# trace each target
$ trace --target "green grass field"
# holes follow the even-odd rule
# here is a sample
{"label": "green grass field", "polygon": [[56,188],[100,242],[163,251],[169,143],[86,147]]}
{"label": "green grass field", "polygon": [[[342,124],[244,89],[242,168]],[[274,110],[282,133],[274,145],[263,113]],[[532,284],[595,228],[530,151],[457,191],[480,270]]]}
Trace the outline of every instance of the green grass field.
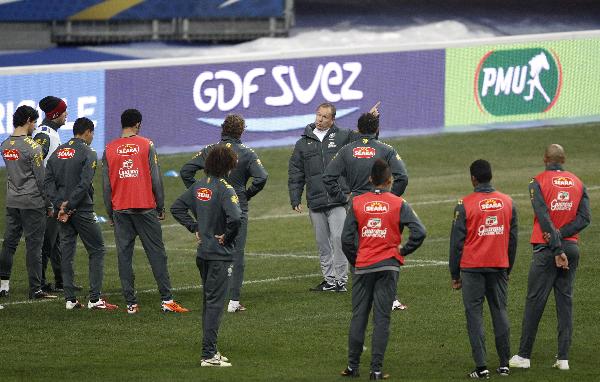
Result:
{"label": "green grass field", "polygon": [[[10,297],[2,302],[6,308],[0,311],[0,381],[25,380],[141,380],[262,381],[273,380],[342,381],[339,372],[345,367],[351,294],[320,294],[307,291],[321,280],[314,237],[306,211],[301,216],[290,210],[287,187],[287,164],[292,148],[256,150],[271,175],[265,190],[251,201],[246,270],[242,301],[249,311],[235,314],[224,313],[218,347],[233,362],[233,368],[215,369],[200,368],[199,359],[201,340],[201,295],[199,274],[195,264],[195,238],[169,216],[163,225],[175,298],[192,312],[181,315],[160,313],[158,292],[140,244],[136,249],[135,264],[141,313],[130,316],[123,310],[108,312],[66,311],[62,301],[28,303],[23,242],[16,253]],[[519,251],[509,287],[509,312],[512,328],[512,353],[517,351],[531,251],[528,241],[532,225],[532,213],[526,189],[530,178],[543,169],[542,154],[548,143],[562,143],[568,155],[566,168],[575,172],[587,184],[592,206],[600,204],[600,126],[596,125],[416,137],[390,141],[403,157],[411,179],[405,196],[429,230],[424,245],[409,258],[400,276],[398,292],[409,310],[394,313],[384,369],[395,380],[417,380],[460,381],[473,368],[460,293],[451,290],[447,262],[450,225],[456,199],[472,191],[467,168],[474,159],[485,158],[493,164],[495,187],[514,197],[520,216]],[[598,334],[600,330],[598,284],[600,242],[598,225],[593,223],[581,236],[581,258],[575,290],[575,323],[569,373],[551,369],[556,350],[556,317],[553,296],[549,299],[532,356],[532,370],[513,370],[511,381],[596,381],[599,377]],[[105,264],[104,291],[110,302],[125,306],[120,292],[113,232],[107,224],[103,228],[108,249]],[[87,286],[87,259],[81,245],[76,260],[76,281]],[[165,178],[167,206],[184,190],[179,178]],[[485,308],[489,367],[495,369],[498,365],[488,313]],[[161,170],[178,169],[191,155],[162,156]],[[363,355],[362,379],[368,379],[369,349]],[[100,192],[96,194],[96,211],[104,216]],[[99,171],[96,177],[96,190],[101,190]],[[6,174],[2,170],[0,180],[4,184]],[[370,349],[370,332],[365,343]],[[4,186],[0,198],[4,200]]]}

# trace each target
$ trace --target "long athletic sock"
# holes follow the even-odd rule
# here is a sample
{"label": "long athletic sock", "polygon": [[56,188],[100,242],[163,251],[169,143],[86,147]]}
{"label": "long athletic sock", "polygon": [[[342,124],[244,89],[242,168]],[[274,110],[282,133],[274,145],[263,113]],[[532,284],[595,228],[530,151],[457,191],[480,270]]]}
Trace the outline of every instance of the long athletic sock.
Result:
{"label": "long athletic sock", "polygon": [[4,290],[8,291],[9,289],[9,280],[0,280],[0,290]]}

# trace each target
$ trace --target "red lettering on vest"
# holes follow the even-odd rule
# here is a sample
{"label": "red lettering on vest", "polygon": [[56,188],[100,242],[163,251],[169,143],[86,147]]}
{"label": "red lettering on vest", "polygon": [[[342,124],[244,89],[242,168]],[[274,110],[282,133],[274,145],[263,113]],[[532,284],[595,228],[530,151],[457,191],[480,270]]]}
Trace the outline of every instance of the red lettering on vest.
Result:
{"label": "red lettering on vest", "polygon": [[363,159],[368,158],[372,158],[376,155],[376,151],[374,148],[370,147],[355,147],[357,148],[353,148],[353,156],[356,158]]}
{"label": "red lettering on vest", "polygon": [[358,224],[359,244],[356,263],[356,267],[360,268],[369,266],[390,258],[396,258],[402,265],[405,259],[398,253],[397,247],[401,243],[400,222],[400,211],[403,201],[402,197],[398,197],[389,192],[379,194],[370,192],[357,196],[353,200],[353,209]]}
{"label": "red lettering on vest", "polygon": [[561,176],[559,177],[553,177],[552,180],[552,184],[557,187],[562,188],[570,188],[575,186],[575,181],[570,177],[565,176]]}
{"label": "red lettering on vest", "polygon": [[134,155],[139,154],[140,150],[140,149],[139,145],[131,143],[127,143],[121,145],[117,147],[116,151],[118,155],[123,156],[130,156]]}
{"label": "red lettering on vest", "polygon": [[[534,178],[537,182],[540,188],[542,195],[547,206],[550,218],[556,229],[558,229],[574,220],[583,194],[583,184],[579,178],[573,174],[567,171],[544,171]],[[545,244],[543,233],[536,215],[534,217],[534,222],[532,234],[530,241],[533,244]],[[562,240],[577,241],[579,235],[576,234],[570,237],[563,238]]]}
{"label": "red lettering on vest", "polygon": [[384,214],[388,212],[389,210],[389,205],[387,202],[379,201],[372,201],[364,205],[364,213],[380,214]]}
{"label": "red lettering on vest", "polygon": [[73,158],[75,154],[75,150],[72,148],[63,148],[57,152],[57,157],[60,159],[69,159]]}
{"label": "red lettering on vest", "polygon": [[509,264],[508,253],[508,248],[510,228],[510,223],[512,219],[512,200],[505,194],[498,192],[487,193],[475,192],[462,199],[466,214],[466,222],[467,232],[460,264],[460,268],[508,268]]}
{"label": "red lettering on vest", "polygon": [[20,159],[20,153],[18,149],[4,149],[2,153],[4,160],[14,161]]}
{"label": "red lettering on vest", "polygon": [[212,196],[212,190],[211,190],[207,188],[199,188],[196,192],[196,198],[199,200],[203,201],[207,201],[211,200]]}
{"label": "red lettering on vest", "polygon": [[488,199],[484,199],[479,202],[479,207],[481,211],[497,211],[502,209],[503,207],[503,201],[497,198],[486,198]]}
{"label": "red lettering on vest", "polygon": [[140,209],[151,209],[156,208],[156,203],[152,187],[152,181],[150,171],[150,161],[149,157],[151,141],[146,138],[139,136],[131,136],[133,137],[119,138],[114,140],[107,145],[105,151],[106,159],[108,163],[109,177],[112,192],[111,197],[113,210]]}

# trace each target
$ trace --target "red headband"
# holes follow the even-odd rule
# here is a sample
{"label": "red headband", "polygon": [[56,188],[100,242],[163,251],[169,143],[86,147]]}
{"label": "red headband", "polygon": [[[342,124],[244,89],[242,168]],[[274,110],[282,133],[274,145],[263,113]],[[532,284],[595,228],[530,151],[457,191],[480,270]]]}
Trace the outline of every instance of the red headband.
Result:
{"label": "red headband", "polygon": [[61,99],[57,106],[52,110],[48,112],[46,112],[46,118],[52,120],[56,118],[66,111],[67,107],[66,103]]}

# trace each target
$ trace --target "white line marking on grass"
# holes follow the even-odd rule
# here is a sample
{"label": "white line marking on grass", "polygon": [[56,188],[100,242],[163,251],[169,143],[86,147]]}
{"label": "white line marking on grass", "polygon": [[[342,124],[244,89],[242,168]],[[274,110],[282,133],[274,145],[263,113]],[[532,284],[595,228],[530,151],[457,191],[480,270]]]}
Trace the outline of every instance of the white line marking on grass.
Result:
{"label": "white line marking on grass", "polygon": [[[248,280],[243,282],[244,285],[271,283],[309,278],[322,276],[321,272],[308,274],[291,276],[283,276],[264,279],[252,280]],[[448,261],[430,260],[420,260],[407,260],[405,265],[401,268],[411,268],[433,266],[444,266],[448,265]],[[58,298],[54,300],[31,300],[8,302],[3,302],[4,307],[11,305],[33,304],[57,301],[63,302],[63,298]],[[186,285],[188,286],[176,287],[171,288],[172,291],[179,291],[201,289],[202,285]],[[137,294],[153,293],[157,293],[158,289],[146,289],[137,291]],[[121,292],[104,293],[103,296],[110,296],[121,295]]]}
{"label": "white line marking on grass", "polygon": [[[307,217],[308,215],[304,213],[303,214],[297,213],[290,213],[286,214],[266,215],[263,216],[251,217],[250,216],[249,221],[257,221],[273,219],[291,218],[302,217]],[[458,201],[460,197],[455,198],[439,200],[410,202],[411,206],[419,205],[430,205],[437,204],[454,203]],[[182,227],[179,223],[173,223],[169,224],[162,225],[163,229]],[[525,197],[529,197],[528,193],[511,194],[510,197],[516,198]],[[588,191],[592,191],[599,190],[600,186],[591,186],[586,188]],[[103,230],[102,233],[111,233],[114,231],[112,230]]]}

